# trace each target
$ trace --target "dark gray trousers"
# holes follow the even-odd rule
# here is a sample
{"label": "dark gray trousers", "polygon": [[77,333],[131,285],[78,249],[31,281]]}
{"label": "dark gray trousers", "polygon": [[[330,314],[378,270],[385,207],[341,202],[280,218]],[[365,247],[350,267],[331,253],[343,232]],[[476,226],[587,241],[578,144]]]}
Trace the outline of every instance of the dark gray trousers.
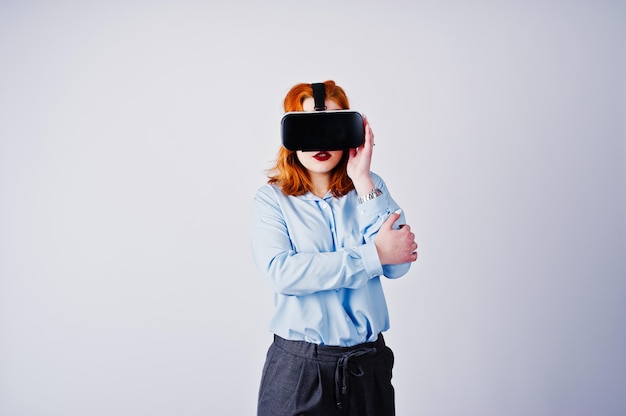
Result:
{"label": "dark gray trousers", "polygon": [[395,416],[394,389],[391,382],[394,359],[393,352],[385,344],[383,336],[379,334],[377,341],[350,347],[321,346],[301,341],[290,341],[276,336],[268,351],[261,382],[257,416],[302,416],[306,415],[343,416]]}

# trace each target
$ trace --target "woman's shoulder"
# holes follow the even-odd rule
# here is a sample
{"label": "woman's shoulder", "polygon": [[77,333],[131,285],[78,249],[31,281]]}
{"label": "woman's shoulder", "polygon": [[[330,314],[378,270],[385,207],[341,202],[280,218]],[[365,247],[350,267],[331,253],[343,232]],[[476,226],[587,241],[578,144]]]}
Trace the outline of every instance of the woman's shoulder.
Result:
{"label": "woman's shoulder", "polygon": [[275,196],[283,193],[280,188],[280,187],[274,184],[272,184],[266,183],[259,187],[256,192],[256,196]]}
{"label": "woman's shoulder", "polygon": [[282,191],[281,187],[275,184],[269,184],[269,183],[261,186],[257,191],[254,200],[261,200],[266,202],[279,203],[284,200],[290,198]]}

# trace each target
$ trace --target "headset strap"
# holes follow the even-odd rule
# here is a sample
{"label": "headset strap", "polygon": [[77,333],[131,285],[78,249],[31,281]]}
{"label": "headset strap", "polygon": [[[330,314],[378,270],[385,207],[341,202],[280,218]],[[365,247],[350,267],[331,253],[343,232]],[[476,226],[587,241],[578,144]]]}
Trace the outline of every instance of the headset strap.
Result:
{"label": "headset strap", "polygon": [[322,83],[312,83],[311,85],[313,90],[314,100],[314,107],[315,111],[321,111],[326,110],[325,99],[325,85]]}

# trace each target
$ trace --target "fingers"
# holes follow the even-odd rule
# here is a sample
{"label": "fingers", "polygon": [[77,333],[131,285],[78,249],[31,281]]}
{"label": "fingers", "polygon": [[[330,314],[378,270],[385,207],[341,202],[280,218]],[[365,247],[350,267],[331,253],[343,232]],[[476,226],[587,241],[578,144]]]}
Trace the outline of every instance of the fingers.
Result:
{"label": "fingers", "polygon": [[391,213],[382,225],[374,241],[376,245],[377,250],[381,264],[398,264],[416,261],[418,256],[417,250],[418,246],[415,240],[415,235],[408,224],[402,224],[395,228],[394,225],[401,216],[402,210],[398,210]]}
{"label": "fingers", "polygon": [[406,251],[404,251],[404,254],[400,254],[398,263],[414,262],[418,259],[417,245],[414,241],[412,243],[405,246],[406,247],[410,247],[410,249]]}
{"label": "fingers", "polygon": [[[417,244],[414,240],[414,234],[403,230],[395,230],[386,228],[386,224],[384,229],[382,228],[374,240],[381,264],[385,265],[398,264],[417,261]],[[391,220],[395,216],[390,216]]]}
{"label": "fingers", "polygon": [[401,214],[401,209],[390,214],[388,218],[385,221],[381,228],[392,229],[394,224],[399,218]]}
{"label": "fingers", "polygon": [[418,257],[418,251],[417,253],[418,246],[417,242],[415,240],[415,235],[412,233],[411,232],[413,241],[412,246],[411,254],[412,260],[410,261],[416,261]]}
{"label": "fingers", "polygon": [[374,146],[374,135],[369,123],[369,122],[365,116],[363,116],[364,123],[365,137],[365,138],[363,146],[367,146],[370,147]]}
{"label": "fingers", "polygon": [[415,240],[415,234],[410,231],[410,226],[407,224],[400,225],[399,234],[404,242],[404,247],[408,248],[405,260],[408,262],[413,262],[417,260],[418,255],[417,251],[418,245]]}
{"label": "fingers", "polygon": [[416,242],[414,240],[411,245],[411,249],[408,255],[407,260],[407,261],[412,262],[416,261],[418,257],[418,253],[417,250],[418,246]]}

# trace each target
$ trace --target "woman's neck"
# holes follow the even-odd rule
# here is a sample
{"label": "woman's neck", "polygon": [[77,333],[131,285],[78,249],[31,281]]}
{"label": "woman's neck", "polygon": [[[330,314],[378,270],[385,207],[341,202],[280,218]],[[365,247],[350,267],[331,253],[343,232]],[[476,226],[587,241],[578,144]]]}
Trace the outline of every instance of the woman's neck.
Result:
{"label": "woman's neck", "polygon": [[318,197],[322,198],[326,195],[329,190],[330,186],[330,174],[310,174],[310,179],[312,184],[312,188],[311,192]]}

